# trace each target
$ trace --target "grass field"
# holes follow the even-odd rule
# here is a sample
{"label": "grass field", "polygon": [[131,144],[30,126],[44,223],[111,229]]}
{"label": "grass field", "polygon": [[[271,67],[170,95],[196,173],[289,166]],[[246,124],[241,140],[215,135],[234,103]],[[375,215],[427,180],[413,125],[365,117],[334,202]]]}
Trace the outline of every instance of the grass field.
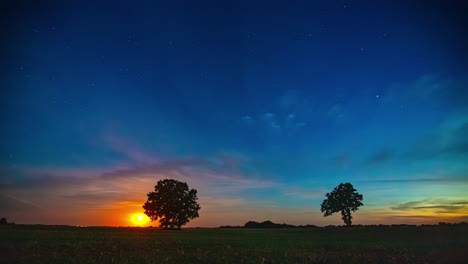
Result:
{"label": "grass field", "polygon": [[160,230],[155,228],[67,227],[39,226],[26,226],[18,225],[0,227],[0,263],[258,263],[413,263],[468,263],[468,228],[464,226],[413,227],[364,227],[342,228],[278,229],[184,229],[180,231]]}

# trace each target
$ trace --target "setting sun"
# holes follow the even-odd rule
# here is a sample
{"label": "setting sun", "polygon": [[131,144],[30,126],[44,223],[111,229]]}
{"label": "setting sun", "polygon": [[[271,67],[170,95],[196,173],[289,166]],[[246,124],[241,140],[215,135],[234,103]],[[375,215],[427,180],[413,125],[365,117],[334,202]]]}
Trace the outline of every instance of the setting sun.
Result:
{"label": "setting sun", "polygon": [[130,218],[131,222],[134,226],[143,226],[149,223],[150,222],[150,218],[144,214],[140,213],[134,213],[136,214],[132,214]]}

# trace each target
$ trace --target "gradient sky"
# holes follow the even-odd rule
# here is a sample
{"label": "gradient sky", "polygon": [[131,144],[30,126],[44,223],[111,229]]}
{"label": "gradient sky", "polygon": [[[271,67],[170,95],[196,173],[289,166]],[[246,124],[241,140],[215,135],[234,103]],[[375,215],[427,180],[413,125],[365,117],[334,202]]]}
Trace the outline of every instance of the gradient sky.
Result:
{"label": "gradient sky", "polygon": [[143,212],[141,206],[159,179],[172,178],[184,181],[197,190],[201,206],[200,217],[187,226],[241,225],[249,220],[323,225],[342,224],[340,215],[324,218],[319,211],[324,195],[341,182],[351,182],[364,197],[364,207],[354,215],[355,224],[427,223],[468,221],[468,17],[461,1],[228,1],[114,1],[13,1],[2,8],[1,52],[0,215],[18,223],[89,225],[131,225],[130,215]]}

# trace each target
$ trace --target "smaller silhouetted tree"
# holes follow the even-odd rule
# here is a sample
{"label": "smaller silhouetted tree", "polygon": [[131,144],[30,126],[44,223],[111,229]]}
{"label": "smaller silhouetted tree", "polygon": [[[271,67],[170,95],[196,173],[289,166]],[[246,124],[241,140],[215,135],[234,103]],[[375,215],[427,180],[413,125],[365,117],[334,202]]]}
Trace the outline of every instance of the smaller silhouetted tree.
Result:
{"label": "smaller silhouetted tree", "polygon": [[171,179],[165,179],[157,182],[157,184],[154,188],[154,191],[147,194],[148,198],[146,203],[143,206],[145,213],[152,221],[159,220],[160,224],[160,227],[167,229],[178,229],[187,223],[192,219],[199,217],[198,212],[201,208],[197,201],[197,191],[194,189],[189,190],[187,183],[186,183]]}
{"label": "smaller silhouetted tree", "polygon": [[321,205],[321,212],[323,212],[325,217],[341,211],[342,218],[347,226],[351,226],[352,220],[351,212],[354,212],[358,210],[358,207],[362,206],[363,195],[359,194],[356,190],[351,183],[341,183],[330,193],[325,194],[326,198]]}

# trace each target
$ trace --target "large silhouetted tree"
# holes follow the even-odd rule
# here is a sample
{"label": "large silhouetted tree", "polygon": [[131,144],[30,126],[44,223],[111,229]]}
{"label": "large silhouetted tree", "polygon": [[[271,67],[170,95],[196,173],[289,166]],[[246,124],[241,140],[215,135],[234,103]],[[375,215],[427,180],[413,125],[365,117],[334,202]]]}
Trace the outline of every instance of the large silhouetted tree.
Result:
{"label": "large silhouetted tree", "polygon": [[351,183],[341,183],[330,193],[325,194],[326,198],[321,205],[321,212],[323,212],[325,217],[333,214],[341,211],[342,218],[347,226],[351,226],[352,220],[351,212],[355,212],[362,205],[363,195],[359,194],[356,190]]}
{"label": "large silhouetted tree", "polygon": [[171,179],[165,179],[157,182],[153,192],[147,194],[148,198],[146,203],[143,206],[145,213],[152,221],[159,220],[160,224],[160,227],[168,229],[178,229],[187,223],[192,219],[199,217],[198,211],[199,211],[201,207],[197,202],[197,191],[194,189],[189,190],[188,186],[186,183]]}

